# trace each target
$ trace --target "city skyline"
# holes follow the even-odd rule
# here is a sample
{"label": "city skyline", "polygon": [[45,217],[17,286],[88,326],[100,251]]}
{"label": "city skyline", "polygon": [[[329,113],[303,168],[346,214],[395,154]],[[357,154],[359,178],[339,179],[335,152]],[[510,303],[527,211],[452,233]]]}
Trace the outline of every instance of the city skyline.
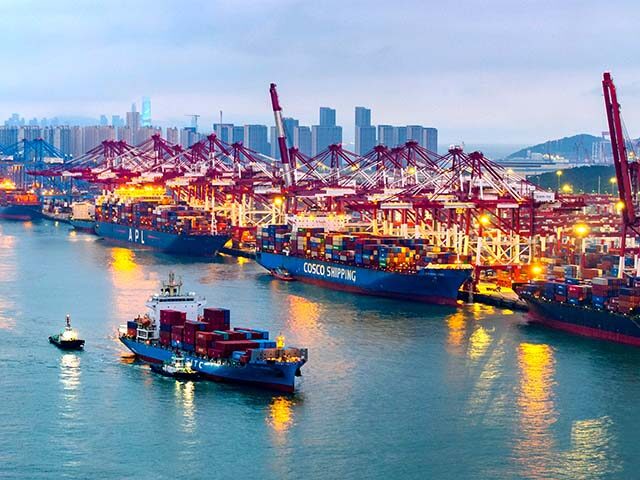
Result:
{"label": "city skyline", "polygon": [[[148,95],[154,100],[153,117],[165,125],[186,123],[185,114],[200,113],[204,124],[216,122],[221,109],[228,123],[270,124],[271,114],[268,97],[268,83],[277,82],[285,114],[310,126],[315,119],[317,104],[330,105],[338,111],[337,123],[349,126],[353,106],[366,104],[376,112],[375,124],[438,124],[443,141],[530,143],[584,131],[597,134],[606,128],[600,88],[601,71],[612,69],[621,95],[625,97],[625,118],[627,125],[640,125],[640,66],[635,58],[612,47],[608,25],[616,25],[615,35],[632,39],[640,6],[633,2],[619,1],[614,6],[593,1],[576,3],[543,1],[527,6],[504,1],[491,2],[475,15],[468,15],[474,4],[468,1],[453,5],[405,1],[396,4],[376,3],[376,8],[364,11],[356,4],[313,4],[291,1],[244,2],[233,5],[215,2],[194,3],[194,8],[183,8],[168,1],[79,5],[62,0],[53,4],[27,1],[0,6],[0,27],[4,31],[3,56],[14,72],[0,79],[0,118],[17,111],[40,117],[77,115],[88,116],[124,111],[130,99]],[[326,35],[326,24],[332,24],[332,35]],[[344,136],[354,138],[351,126]],[[43,64],[47,70],[47,81],[43,81]],[[252,32],[238,37],[237,31]]]}

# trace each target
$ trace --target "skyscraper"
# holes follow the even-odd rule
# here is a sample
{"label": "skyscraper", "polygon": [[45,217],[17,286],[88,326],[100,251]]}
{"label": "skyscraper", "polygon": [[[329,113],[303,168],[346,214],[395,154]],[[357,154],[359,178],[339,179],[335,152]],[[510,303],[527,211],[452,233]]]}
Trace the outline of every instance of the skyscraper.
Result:
{"label": "skyscraper", "polygon": [[418,142],[422,147],[423,133],[423,127],[419,125],[410,125],[406,127],[406,137],[408,142],[412,140]]}
{"label": "skyscraper", "polygon": [[268,140],[268,128],[264,125],[244,125],[244,145],[250,149],[265,155],[271,155],[270,146]]}
{"label": "skyscraper", "polygon": [[151,105],[150,98],[145,96],[142,99],[141,126],[146,127],[151,126]]}
{"label": "skyscraper", "polygon": [[320,107],[319,112],[319,116],[320,126],[336,126],[336,110],[328,107]]}
{"label": "skyscraper", "polygon": [[[291,148],[294,144],[293,137],[294,139],[294,131],[299,125],[299,120],[289,117],[283,117],[283,127],[284,127],[287,144],[287,148]],[[274,158],[279,159],[281,158],[280,151],[277,139],[277,133],[275,127],[270,127],[270,133],[271,155]]]}
{"label": "skyscraper", "polygon": [[438,150],[438,129],[430,127],[426,127],[423,131],[423,146],[428,150],[437,154]]}
{"label": "skyscraper", "polygon": [[375,127],[371,126],[371,110],[364,107],[355,107],[355,151],[358,155],[362,155],[373,149],[376,143],[376,131]]}
{"label": "skyscraper", "polygon": [[342,127],[338,126],[326,126],[314,125],[311,132],[312,136],[312,156],[314,156],[325,150],[329,146],[335,144],[342,144]]}
{"label": "skyscraper", "polygon": [[125,123],[123,119],[118,115],[113,115],[112,118],[112,125],[117,128],[117,127],[121,127],[125,125]]}
{"label": "skyscraper", "polygon": [[233,124],[222,124],[218,123],[213,125],[213,131],[220,140],[224,142],[229,144],[233,143],[233,132],[234,128]]}
{"label": "skyscraper", "polygon": [[131,111],[126,113],[126,126],[130,128],[133,134],[135,138],[135,133],[140,127],[140,113],[136,111],[136,106],[133,102]]}
{"label": "skyscraper", "polygon": [[245,137],[244,134],[244,127],[242,126],[234,126],[233,129],[232,137],[232,141],[233,143],[240,142],[244,142]]}
{"label": "skyscraper", "polygon": [[363,107],[355,107],[355,127],[366,127],[371,126],[371,110],[367,108]]}
{"label": "skyscraper", "polygon": [[359,155],[363,155],[369,152],[375,147],[376,143],[376,128],[373,126],[357,126],[355,129],[355,153]]}
{"label": "skyscraper", "polygon": [[396,139],[394,138],[395,130],[394,126],[388,125],[378,125],[377,130],[378,128],[378,143],[382,144],[390,148],[394,147],[396,144]]}
{"label": "skyscraper", "polygon": [[307,126],[299,126],[294,128],[293,137],[293,146],[297,148],[301,153],[309,157],[312,155],[312,135],[311,128]]}
{"label": "skyscraper", "polygon": [[100,118],[99,122],[100,126],[108,126],[108,120],[106,116],[104,114],[100,116]]}

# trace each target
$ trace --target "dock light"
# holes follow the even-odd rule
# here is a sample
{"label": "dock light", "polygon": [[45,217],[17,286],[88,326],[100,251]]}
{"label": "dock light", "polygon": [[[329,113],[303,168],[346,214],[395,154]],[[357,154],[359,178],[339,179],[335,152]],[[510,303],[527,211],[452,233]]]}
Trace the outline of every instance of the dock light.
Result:
{"label": "dock light", "polygon": [[283,201],[282,197],[275,197],[273,202],[275,206],[281,206],[283,202]]}
{"label": "dock light", "polygon": [[620,200],[616,202],[615,207],[617,213],[621,213],[624,210],[625,206],[624,202],[621,200]]}
{"label": "dock light", "polygon": [[5,179],[0,182],[0,190],[12,190],[16,189],[16,186],[14,182],[8,179]]}
{"label": "dock light", "polygon": [[279,349],[283,349],[285,345],[285,338],[283,335],[279,335],[276,339],[276,348]]}
{"label": "dock light", "polygon": [[488,215],[481,215],[479,218],[479,222],[482,226],[486,226],[490,224],[490,219]]}
{"label": "dock light", "polygon": [[559,178],[563,173],[562,170],[557,170],[556,173],[556,174]]}
{"label": "dock light", "polygon": [[542,266],[535,264],[536,265],[532,265],[531,270],[532,274],[536,275],[540,275],[543,271],[543,270]]}
{"label": "dock light", "polygon": [[579,223],[574,226],[574,231],[576,235],[580,238],[582,238],[589,234],[589,226],[583,223]]}
{"label": "dock light", "polygon": [[409,166],[408,173],[412,175],[416,173],[416,168],[412,166],[410,168]]}
{"label": "dock light", "polygon": [[564,184],[562,187],[562,191],[565,193],[570,193],[573,191],[573,187],[569,184]]}
{"label": "dock light", "polygon": [[611,177],[609,181],[612,185],[617,183],[617,181],[616,177]]}

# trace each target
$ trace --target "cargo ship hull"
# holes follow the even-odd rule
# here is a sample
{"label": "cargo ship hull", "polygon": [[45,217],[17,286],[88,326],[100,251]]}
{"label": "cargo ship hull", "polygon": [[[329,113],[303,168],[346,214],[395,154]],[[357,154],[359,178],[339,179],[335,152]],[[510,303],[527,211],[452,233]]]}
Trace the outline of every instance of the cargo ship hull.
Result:
{"label": "cargo ship hull", "polygon": [[70,223],[74,230],[83,232],[88,233],[95,234],[95,221],[91,220],[71,219],[69,223]]}
{"label": "cargo ship hull", "polygon": [[41,205],[5,205],[0,207],[0,219],[22,221],[33,221],[42,218]]}
{"label": "cargo ship hull", "polygon": [[462,285],[471,276],[471,269],[457,268],[426,268],[414,274],[404,274],[325,261],[265,252],[257,252],[256,261],[269,271],[277,269],[285,270],[296,280],[329,288],[348,292],[453,306],[457,304],[458,291]]}
{"label": "cargo ship hull", "polygon": [[188,351],[164,348],[156,344],[148,344],[125,337],[120,337],[121,342],[140,359],[149,363],[160,363],[171,360],[172,356],[178,351],[184,356],[186,361],[191,361],[193,369],[200,373],[204,378],[215,381],[237,383],[253,385],[258,387],[290,393],[294,391],[296,374],[302,364],[294,363],[280,364],[276,363],[270,364],[254,364],[250,363],[243,365],[233,362],[223,361],[223,362],[201,358]]}
{"label": "cargo ship hull", "polygon": [[528,294],[520,294],[521,298],[526,302],[529,308],[529,315],[531,322],[567,332],[584,336],[635,346],[640,346],[640,318],[618,313],[568,303],[551,301]]}
{"label": "cargo ship hull", "polygon": [[229,239],[230,235],[185,235],[169,233],[127,226],[106,222],[96,221],[95,226],[95,233],[99,236],[114,241],[127,244],[133,244],[169,253],[193,256],[215,256]]}

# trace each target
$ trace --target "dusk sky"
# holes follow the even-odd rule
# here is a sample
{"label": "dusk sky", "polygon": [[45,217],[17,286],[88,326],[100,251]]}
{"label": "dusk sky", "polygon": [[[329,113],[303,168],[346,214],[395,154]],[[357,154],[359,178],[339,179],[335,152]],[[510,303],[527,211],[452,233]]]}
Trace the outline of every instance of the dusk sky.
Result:
{"label": "dusk sky", "polygon": [[225,122],[272,124],[268,92],[269,82],[277,82],[286,116],[298,117],[303,124],[316,124],[320,104],[336,108],[347,138],[352,138],[354,105],[371,107],[373,124],[418,124],[439,127],[441,142],[531,143],[581,132],[597,134],[606,127],[601,91],[602,71],[611,70],[619,90],[625,121],[632,136],[640,135],[640,58],[637,36],[640,2],[636,1],[410,1],[304,1],[280,0],[220,2],[216,1],[17,1],[5,0],[0,3],[2,73],[0,77],[0,122],[16,111],[26,117],[122,115],[145,94],[152,98],[152,116],[155,123],[186,125],[185,114],[198,113],[205,129],[223,109]]}

